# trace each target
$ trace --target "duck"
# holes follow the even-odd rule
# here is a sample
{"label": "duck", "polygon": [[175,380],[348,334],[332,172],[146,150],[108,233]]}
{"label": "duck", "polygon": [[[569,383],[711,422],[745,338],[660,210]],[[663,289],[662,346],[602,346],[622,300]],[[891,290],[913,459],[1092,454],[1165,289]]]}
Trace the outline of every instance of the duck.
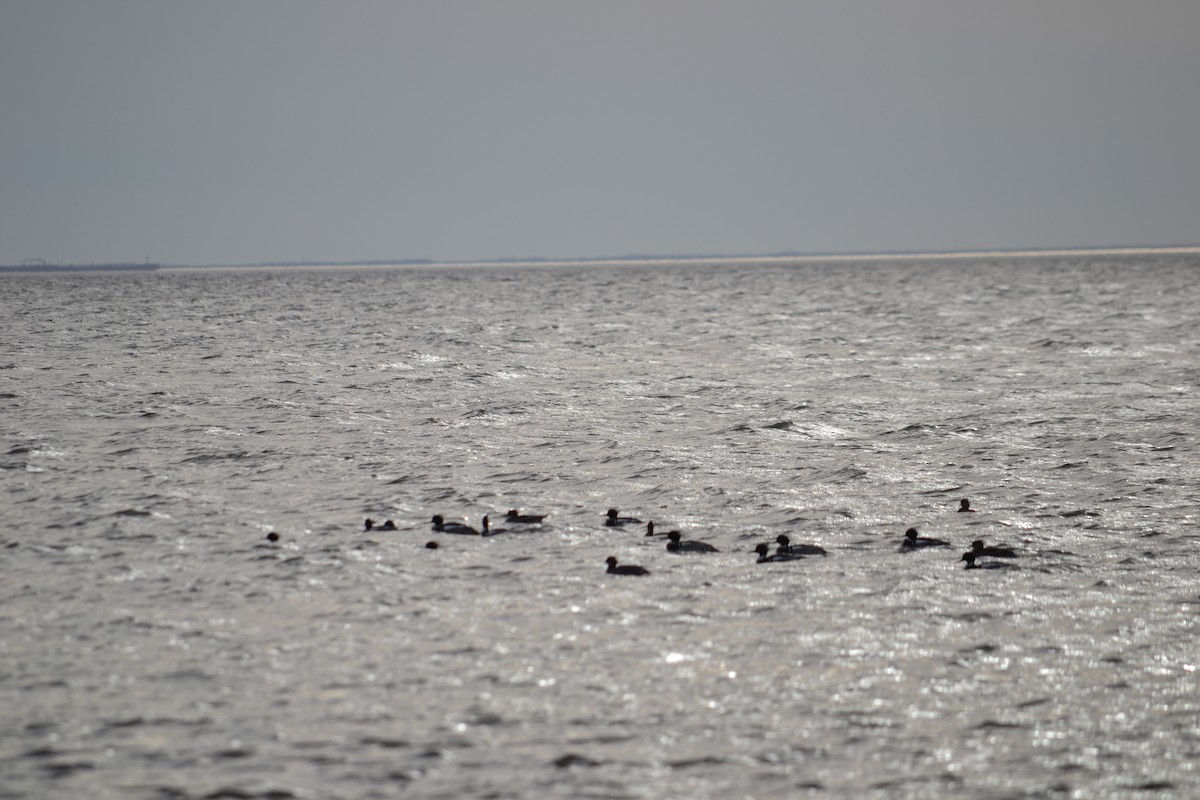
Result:
{"label": "duck", "polygon": [[975,513],[976,510],[970,507],[970,500],[967,498],[961,498],[959,507],[957,510],[958,513]]}
{"label": "duck", "polygon": [[611,556],[606,559],[608,574],[642,576],[650,574],[649,570],[641,566],[635,565],[618,565],[618,561],[615,556]]}
{"label": "duck", "polygon": [[682,533],[678,530],[666,531],[656,531],[653,520],[646,523],[647,527],[646,536],[664,535],[669,537],[673,533]]}
{"label": "duck", "polygon": [[446,522],[441,515],[434,515],[432,518],[433,527],[436,532],[451,534],[478,535],[479,531],[464,523],[454,522]]}
{"label": "duck", "polygon": [[788,536],[781,534],[776,539],[778,546],[776,553],[799,555],[827,555],[827,551],[821,546],[810,544],[791,544]]}
{"label": "duck", "polygon": [[374,530],[393,531],[398,529],[392,518],[387,520],[376,528],[376,521],[370,518],[364,519],[364,532]]}
{"label": "duck", "polygon": [[273,531],[266,534],[266,539],[271,542],[278,542],[280,538],[279,534]]}
{"label": "duck", "polygon": [[490,529],[489,515],[484,515],[481,522],[482,528],[481,535],[486,536],[491,536],[505,533],[509,530],[505,528]]}
{"label": "duck", "polygon": [[633,517],[620,517],[618,510],[614,508],[610,508],[606,513],[606,518],[605,525],[611,527],[617,527],[629,524],[641,524],[641,520]]}
{"label": "duck", "polygon": [[511,523],[533,524],[540,523],[546,518],[546,514],[537,515],[529,514],[523,514],[517,509],[511,509],[507,512],[505,520]]}
{"label": "duck", "polygon": [[916,528],[909,528],[905,533],[905,538],[901,543],[901,550],[905,551],[919,548],[930,547],[939,547],[950,546],[949,542],[935,538],[919,536]]}
{"label": "duck", "polygon": [[980,539],[972,541],[972,548],[971,553],[977,557],[1018,558],[1017,554],[1012,548],[1001,546],[985,546],[984,541]]}
{"label": "duck", "polygon": [[780,562],[800,560],[806,557],[804,555],[779,552],[772,554],[769,553],[769,543],[761,543],[755,547],[755,551],[758,555],[757,563]]}
{"label": "duck", "polygon": [[672,531],[667,534],[669,540],[666,546],[667,551],[674,553],[701,553],[720,552],[716,547],[708,543],[694,540],[686,541],[681,541],[681,533],[678,531]]}
{"label": "duck", "polygon": [[977,562],[975,552],[968,551],[962,555],[961,560],[966,562],[964,569],[993,569],[1018,568],[1014,565],[1009,563],[993,561],[981,562]]}

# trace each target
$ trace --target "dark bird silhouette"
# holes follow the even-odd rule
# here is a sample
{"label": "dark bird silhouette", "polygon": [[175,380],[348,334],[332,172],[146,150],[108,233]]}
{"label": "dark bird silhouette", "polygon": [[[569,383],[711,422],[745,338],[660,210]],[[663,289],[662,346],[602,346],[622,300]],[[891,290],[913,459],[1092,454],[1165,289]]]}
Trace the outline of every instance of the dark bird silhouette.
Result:
{"label": "dark bird silhouette", "polygon": [[941,539],[919,536],[916,528],[909,528],[905,534],[905,538],[901,543],[901,550],[904,551],[928,547],[939,547],[950,546],[949,542]]}
{"label": "dark bird silhouette", "polygon": [[544,514],[540,515],[524,514],[520,513],[518,509],[511,509],[507,512],[505,520],[511,523],[533,524],[540,523],[548,516]]}
{"label": "dark bird silhouette", "polygon": [[974,556],[979,557],[1018,558],[1017,554],[1012,548],[1001,546],[985,546],[984,541],[980,539],[972,541],[972,548],[971,552]]}
{"label": "dark bird silhouette", "polygon": [[970,500],[967,498],[961,498],[958,510],[957,508],[957,512],[962,513],[973,513],[976,511],[970,507]]}
{"label": "dark bird silhouette", "polygon": [[779,545],[776,552],[779,553],[798,555],[827,555],[827,551],[822,547],[811,544],[791,544],[788,536],[782,534],[777,537],[776,541]]}
{"label": "dark bird silhouette", "polygon": [[433,527],[436,532],[451,534],[478,535],[479,531],[464,523],[454,522],[446,522],[441,515],[434,515],[432,518]]}
{"label": "dark bird silhouette", "polygon": [[625,517],[619,516],[618,510],[614,508],[610,508],[606,513],[606,518],[605,525],[611,527],[616,527],[631,524],[640,524],[642,520],[632,517]]}
{"label": "dark bird silhouette", "polygon": [[606,558],[607,568],[606,572],[610,574],[643,576],[650,574],[648,570],[643,567],[635,565],[618,565],[617,558],[613,556]]}
{"label": "dark bird silhouette", "polygon": [[715,546],[707,543],[693,540],[689,541],[685,541],[681,540],[681,534],[677,531],[672,531],[667,534],[669,540],[665,548],[670,552],[675,553],[704,553],[719,552]]}
{"label": "dark bird silhouette", "polygon": [[682,532],[677,530],[667,531],[656,531],[654,521],[650,521],[646,523],[647,527],[646,536],[653,536],[660,535],[669,536],[673,533],[680,533]]}
{"label": "dark bird silhouette", "polygon": [[505,533],[509,530],[505,528],[490,529],[489,515],[484,515],[481,521],[482,529],[481,535],[486,536],[491,536]]}
{"label": "dark bird silhouette", "polygon": [[758,555],[757,563],[781,562],[799,560],[806,558],[803,555],[777,552],[773,554],[769,553],[769,543],[761,543],[755,547],[755,551]]}
{"label": "dark bird silhouette", "polygon": [[976,554],[968,551],[962,555],[961,561],[967,562],[964,568],[968,570],[975,569],[994,569],[1017,568],[1014,564],[994,561],[982,562],[977,561]]}

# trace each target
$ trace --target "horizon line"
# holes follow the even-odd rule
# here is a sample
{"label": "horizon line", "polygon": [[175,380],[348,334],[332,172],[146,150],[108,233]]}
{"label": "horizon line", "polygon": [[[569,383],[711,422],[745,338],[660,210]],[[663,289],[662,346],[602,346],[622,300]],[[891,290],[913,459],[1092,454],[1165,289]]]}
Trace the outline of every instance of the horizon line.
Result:
{"label": "horizon line", "polygon": [[1170,245],[1166,246],[1133,246],[1111,247],[989,249],[985,250],[826,252],[781,252],[766,254],[651,255],[633,254],[621,256],[559,258],[535,257],[439,260],[427,258],[341,260],[296,260],[211,264],[160,264],[167,269],[248,268],[380,267],[399,266],[422,267],[533,266],[677,264],[768,263],[838,261],[866,261],[940,259],[977,259],[993,257],[1026,257],[1083,255],[1200,254],[1200,245]]}
{"label": "horizon line", "polygon": [[[254,262],[203,263],[127,262],[90,262],[86,264],[58,264],[43,262],[41,267],[92,269],[103,266],[137,266],[171,270],[202,269],[242,269],[358,267],[526,267],[652,265],[657,264],[760,264],[873,261],[962,260],[1007,257],[1026,258],[1076,256],[1152,255],[1200,255],[1200,244],[1188,245],[1051,248],[996,248],[981,250],[794,252],[789,251],[761,254],[709,254],[659,255],[631,254],[620,256],[555,258],[530,256],[501,258],[440,260],[429,258],[331,260],[285,260]],[[0,266],[1,271],[42,271],[36,266]]]}

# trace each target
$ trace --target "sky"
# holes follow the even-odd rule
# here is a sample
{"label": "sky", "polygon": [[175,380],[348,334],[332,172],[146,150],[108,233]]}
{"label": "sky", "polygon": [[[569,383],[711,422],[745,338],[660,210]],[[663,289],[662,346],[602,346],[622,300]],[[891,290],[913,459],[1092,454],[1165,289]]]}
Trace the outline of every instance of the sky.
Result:
{"label": "sky", "polygon": [[1197,244],[1200,236],[1200,3],[1195,0],[538,0],[204,0],[0,0],[0,265],[40,258],[56,263],[131,261],[194,264],[407,259],[582,258],[646,255],[889,252]]}

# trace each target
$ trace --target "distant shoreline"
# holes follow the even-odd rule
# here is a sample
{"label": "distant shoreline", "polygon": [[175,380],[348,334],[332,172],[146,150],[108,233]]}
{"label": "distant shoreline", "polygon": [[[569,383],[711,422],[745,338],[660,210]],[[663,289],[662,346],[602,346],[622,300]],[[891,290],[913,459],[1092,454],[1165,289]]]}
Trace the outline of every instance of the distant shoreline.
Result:
{"label": "distant shoreline", "polygon": [[717,264],[763,264],[937,260],[975,260],[993,258],[1016,258],[1142,255],[1200,255],[1200,245],[1175,245],[1158,247],[1067,248],[906,252],[822,253],[780,253],[756,255],[686,255],[668,256],[632,255],[613,257],[553,259],[537,257],[472,260],[448,260],[420,259],[325,261],[288,261],[197,265],[146,263],[119,263],[80,265],[36,264],[16,266],[0,266],[0,273],[90,272],[179,270],[252,269],[402,268],[443,267],[540,267]]}
{"label": "distant shoreline", "polygon": [[131,263],[114,263],[79,265],[71,264],[51,264],[45,263],[27,264],[16,266],[0,266],[0,272],[8,273],[15,272],[42,273],[49,272],[61,273],[70,272],[91,272],[130,271],[155,271],[161,268],[162,264],[152,263]]}

